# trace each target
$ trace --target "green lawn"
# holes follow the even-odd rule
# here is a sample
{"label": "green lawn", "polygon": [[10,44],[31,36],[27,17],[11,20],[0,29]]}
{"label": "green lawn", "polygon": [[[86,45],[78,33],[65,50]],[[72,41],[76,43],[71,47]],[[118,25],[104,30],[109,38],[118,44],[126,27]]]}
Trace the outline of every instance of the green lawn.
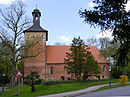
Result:
{"label": "green lawn", "polygon": [[[23,89],[21,89],[20,96],[21,97],[34,97],[42,95],[45,95],[54,94],[66,92],[78,90],[90,87],[91,86],[99,85],[104,84],[110,83],[109,82],[109,80],[89,80],[91,81],[83,82],[76,82],[76,81],[69,83],[65,83],[53,85],[49,85],[47,86],[42,84],[38,85],[35,86],[36,90],[33,94],[31,91],[31,87],[30,87],[26,85],[23,86]],[[18,91],[18,87],[17,86],[15,87],[9,89],[11,90],[3,92],[1,96],[0,94],[0,97],[16,97],[18,96],[14,96],[12,95],[16,95]],[[119,81],[115,79],[114,80],[113,78],[112,83],[116,83]]]}
{"label": "green lawn", "polygon": [[129,86],[130,84],[127,84],[123,86],[119,84],[115,85],[109,86],[106,86],[102,87],[95,91],[99,91],[109,89],[116,88],[120,87]]}

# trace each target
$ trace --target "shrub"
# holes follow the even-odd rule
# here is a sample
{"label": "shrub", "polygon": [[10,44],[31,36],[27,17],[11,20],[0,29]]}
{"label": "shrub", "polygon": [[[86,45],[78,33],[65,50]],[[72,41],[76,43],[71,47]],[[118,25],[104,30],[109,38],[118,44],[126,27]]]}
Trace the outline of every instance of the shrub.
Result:
{"label": "shrub", "polygon": [[3,78],[3,76],[4,75],[0,74],[0,86],[2,86],[3,85],[3,79],[4,81],[4,84],[6,84],[10,82],[8,75],[5,75],[4,80]]}
{"label": "shrub", "polygon": [[119,79],[122,74],[121,69],[121,68],[117,66],[113,66],[112,68],[111,75],[113,78],[118,79]]}
{"label": "shrub", "polygon": [[31,91],[34,92],[35,90],[35,89],[34,85],[39,84],[41,84],[42,79],[40,79],[40,74],[39,76],[38,72],[32,72],[24,78],[24,83],[32,87]]}
{"label": "shrub", "polygon": [[44,85],[54,85],[61,84],[70,83],[74,83],[78,81],[68,80],[64,80],[66,81],[52,81],[44,82]]}

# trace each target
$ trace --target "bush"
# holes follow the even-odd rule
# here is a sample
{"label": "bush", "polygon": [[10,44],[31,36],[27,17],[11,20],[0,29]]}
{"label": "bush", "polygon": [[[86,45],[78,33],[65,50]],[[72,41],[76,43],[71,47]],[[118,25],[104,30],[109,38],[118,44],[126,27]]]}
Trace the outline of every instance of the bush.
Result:
{"label": "bush", "polygon": [[4,81],[4,84],[6,84],[10,82],[9,77],[8,79],[8,75],[5,75],[4,80],[3,77],[2,73],[0,76],[0,86],[4,85],[3,84],[3,79]]}
{"label": "bush", "polygon": [[41,84],[42,80],[41,78],[40,80],[40,74],[39,76],[38,72],[32,72],[24,78],[24,83],[30,86],[32,86],[32,87],[31,91],[34,92],[35,90],[35,89],[34,85],[39,84]]}
{"label": "bush", "polygon": [[113,66],[112,69],[111,74],[112,78],[119,79],[122,74],[121,69],[121,68],[117,66]]}
{"label": "bush", "polygon": [[52,81],[44,82],[44,85],[54,85],[61,84],[70,83],[74,83],[78,81],[69,80],[65,80],[67,81]]}

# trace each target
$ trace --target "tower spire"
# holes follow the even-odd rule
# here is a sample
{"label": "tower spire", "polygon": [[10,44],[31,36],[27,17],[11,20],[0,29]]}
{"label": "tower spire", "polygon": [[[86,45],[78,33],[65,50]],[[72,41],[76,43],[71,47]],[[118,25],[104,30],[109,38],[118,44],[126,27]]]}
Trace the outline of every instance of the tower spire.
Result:
{"label": "tower spire", "polygon": [[40,22],[41,12],[40,13],[39,9],[35,8],[32,13],[33,19],[33,25],[31,27],[24,31],[25,32],[45,32],[46,34],[46,42],[48,39],[48,31],[44,29],[40,26]]}
{"label": "tower spire", "polygon": [[37,24],[40,25],[40,19],[41,13],[38,9],[34,9],[33,13],[32,11],[33,19],[33,24]]}

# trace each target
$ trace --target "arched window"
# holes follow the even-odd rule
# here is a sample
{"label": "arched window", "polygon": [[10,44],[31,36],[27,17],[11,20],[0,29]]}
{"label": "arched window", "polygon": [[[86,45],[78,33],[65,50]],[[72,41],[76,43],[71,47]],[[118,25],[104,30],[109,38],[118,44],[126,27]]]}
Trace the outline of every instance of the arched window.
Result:
{"label": "arched window", "polygon": [[38,20],[38,17],[36,17],[35,20]]}
{"label": "arched window", "polygon": [[38,15],[36,13],[35,17],[35,20],[38,20]]}
{"label": "arched window", "polygon": [[105,68],[106,69],[104,64],[103,68],[103,72],[104,74],[106,72]]}
{"label": "arched window", "polygon": [[53,75],[54,74],[53,67],[52,65],[50,68],[50,74]]}

